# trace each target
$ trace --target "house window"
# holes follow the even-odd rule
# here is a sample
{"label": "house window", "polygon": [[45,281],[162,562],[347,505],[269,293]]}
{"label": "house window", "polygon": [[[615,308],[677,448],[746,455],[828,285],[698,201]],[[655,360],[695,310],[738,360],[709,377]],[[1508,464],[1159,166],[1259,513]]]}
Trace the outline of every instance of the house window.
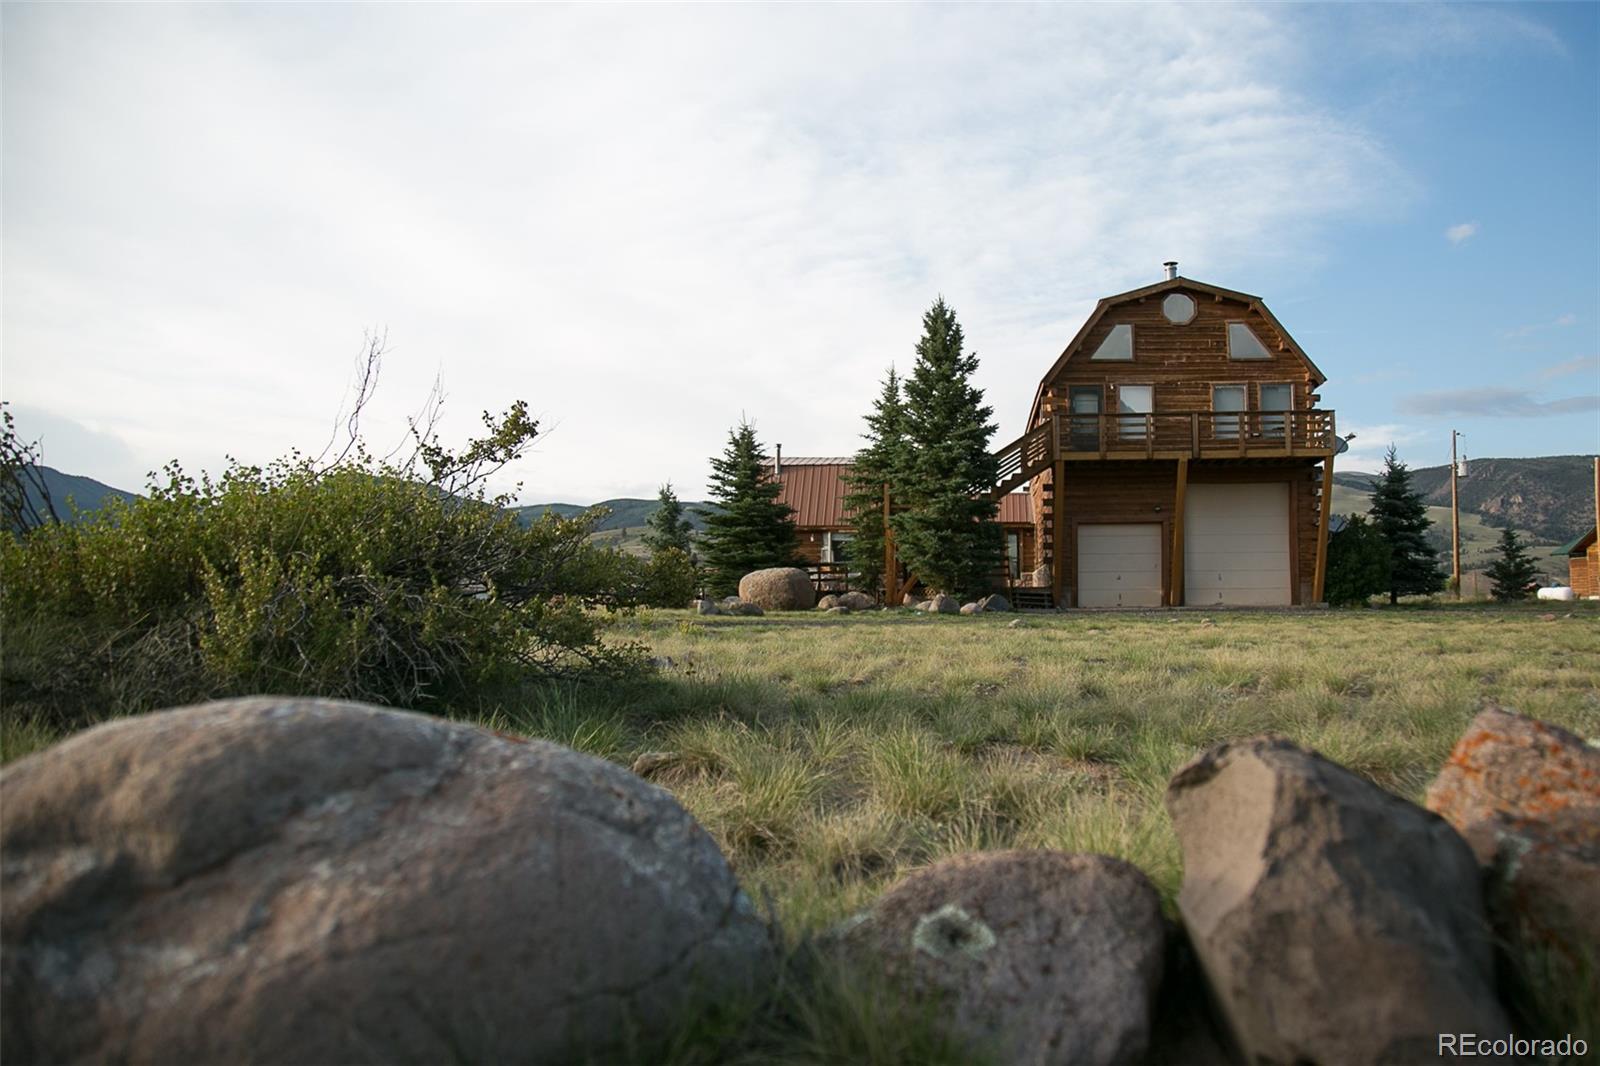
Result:
{"label": "house window", "polygon": [[1233,360],[1265,360],[1271,358],[1271,354],[1245,322],[1236,322],[1227,323],[1229,356]]}
{"label": "house window", "polygon": [[1125,361],[1133,359],[1133,328],[1131,324],[1119,324],[1114,326],[1109,334],[1100,344],[1091,357],[1092,360],[1114,360]]}
{"label": "house window", "polygon": [[1153,385],[1120,385],[1117,390],[1118,406],[1118,413],[1125,416],[1136,415],[1141,417],[1123,417],[1119,419],[1119,434],[1123,440],[1144,440],[1147,433],[1146,419],[1142,416],[1153,412]]}
{"label": "house window", "polygon": [[1016,532],[1009,532],[1006,536],[1006,545],[1008,568],[1011,580],[1015,583],[1020,577],[1020,534]]}
{"label": "house window", "polygon": [[[1285,383],[1260,384],[1260,398],[1259,407],[1262,412],[1287,412],[1293,409],[1293,385]],[[1268,437],[1281,439],[1285,436],[1287,419],[1281,415],[1263,414],[1261,421],[1263,434]]]}
{"label": "house window", "polygon": [[852,535],[829,531],[824,533],[821,550],[821,561],[825,563],[840,563],[847,562],[849,557],[848,546]]}
{"label": "house window", "polygon": [[1196,305],[1194,300],[1188,295],[1181,293],[1171,293],[1163,300],[1162,307],[1163,314],[1169,322],[1175,325],[1183,325],[1192,321],[1196,313]]}
{"label": "house window", "polygon": [[1213,426],[1213,435],[1219,439],[1236,440],[1241,433],[1242,421],[1241,416],[1232,412],[1244,412],[1247,407],[1247,389],[1245,385],[1213,385],[1212,396]]}
{"label": "house window", "polygon": [[1093,450],[1098,449],[1103,389],[1099,386],[1075,386],[1070,389],[1071,431],[1071,447],[1075,450]]}

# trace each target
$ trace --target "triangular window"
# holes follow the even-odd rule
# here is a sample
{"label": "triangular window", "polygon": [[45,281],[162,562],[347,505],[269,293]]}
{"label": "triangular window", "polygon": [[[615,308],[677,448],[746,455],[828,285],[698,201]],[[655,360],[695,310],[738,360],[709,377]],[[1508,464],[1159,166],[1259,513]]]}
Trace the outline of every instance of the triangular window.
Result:
{"label": "triangular window", "polygon": [[1240,322],[1228,322],[1228,335],[1229,358],[1235,360],[1265,360],[1271,358],[1271,354],[1246,323]]}
{"label": "triangular window", "polygon": [[1121,360],[1125,361],[1133,359],[1132,324],[1119,324],[1114,326],[1111,331],[1091,356],[1091,360]]}

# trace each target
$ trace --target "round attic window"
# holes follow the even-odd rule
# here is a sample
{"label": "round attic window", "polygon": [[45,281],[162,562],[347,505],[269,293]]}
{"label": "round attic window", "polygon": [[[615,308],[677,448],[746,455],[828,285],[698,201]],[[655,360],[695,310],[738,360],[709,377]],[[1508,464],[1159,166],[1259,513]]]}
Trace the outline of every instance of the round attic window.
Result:
{"label": "round attic window", "polygon": [[1162,304],[1162,311],[1167,320],[1176,325],[1186,324],[1193,320],[1196,312],[1195,301],[1189,296],[1182,293],[1172,293],[1165,298]]}

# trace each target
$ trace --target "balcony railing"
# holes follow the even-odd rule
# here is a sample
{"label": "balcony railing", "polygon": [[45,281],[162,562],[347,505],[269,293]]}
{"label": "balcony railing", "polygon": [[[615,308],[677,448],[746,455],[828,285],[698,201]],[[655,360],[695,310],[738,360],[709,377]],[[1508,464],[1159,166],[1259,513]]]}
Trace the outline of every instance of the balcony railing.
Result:
{"label": "balcony railing", "polygon": [[1276,412],[1204,412],[1133,414],[1063,414],[1054,417],[1061,457],[1148,458],[1162,457],[1219,458],[1254,456],[1321,455],[1333,450],[1335,437],[1334,412],[1318,410]]}
{"label": "balcony railing", "polygon": [[997,498],[1027,482],[1057,459],[1258,458],[1293,456],[1322,457],[1332,452],[1336,442],[1334,411],[1303,410],[1280,412],[1191,412],[1140,414],[1057,414],[996,452],[999,476],[993,494]]}

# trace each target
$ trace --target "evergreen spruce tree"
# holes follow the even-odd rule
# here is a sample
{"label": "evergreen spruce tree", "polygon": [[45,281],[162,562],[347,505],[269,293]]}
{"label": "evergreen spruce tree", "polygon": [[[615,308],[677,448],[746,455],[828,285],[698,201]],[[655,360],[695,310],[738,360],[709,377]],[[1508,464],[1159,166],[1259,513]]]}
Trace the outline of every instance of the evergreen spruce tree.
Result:
{"label": "evergreen spruce tree", "polygon": [[1500,557],[1488,567],[1486,572],[1492,582],[1491,595],[1497,602],[1513,602],[1526,599],[1536,586],[1538,574],[1537,564],[1527,553],[1513,526],[1507,526],[1502,532],[1497,548]]}
{"label": "evergreen spruce tree", "polygon": [[1348,515],[1343,527],[1328,538],[1325,587],[1325,600],[1332,605],[1365,605],[1371,597],[1389,588],[1390,548],[1378,529],[1359,515]]}
{"label": "evergreen spruce tree", "polygon": [[868,444],[855,455],[844,502],[845,513],[853,525],[854,538],[851,548],[852,581],[867,590],[876,590],[884,578],[885,542],[884,485],[890,485],[891,506],[898,501],[898,486],[907,462],[908,448],[900,380],[892,365],[885,379],[883,389],[865,418],[868,429],[863,436]]}
{"label": "evergreen spruce tree", "polygon": [[692,558],[692,526],[669,482],[660,488],[658,495],[658,507],[647,520],[643,542],[652,554],[675,548]]}
{"label": "evergreen spruce tree", "polygon": [[956,595],[983,590],[1003,556],[1002,531],[994,519],[998,504],[989,497],[999,474],[989,445],[996,426],[990,420],[993,408],[983,404],[983,392],[970,384],[979,360],[963,352],[963,334],[955,315],[940,296],[923,317],[924,333],[916,348],[916,363],[905,383],[904,421],[907,449],[897,505],[904,507],[891,517],[899,557],[928,587]]}
{"label": "evergreen spruce tree", "polygon": [[1388,589],[1392,605],[1403,595],[1434,593],[1444,588],[1445,579],[1438,566],[1437,550],[1427,542],[1426,531],[1433,524],[1427,517],[1422,493],[1411,489],[1411,474],[1405,463],[1398,460],[1395,448],[1391,445],[1385,457],[1385,465],[1381,477],[1372,486],[1372,503],[1368,513],[1390,548],[1390,569]]}
{"label": "evergreen spruce tree", "polygon": [[707,566],[707,590],[717,595],[734,594],[741,577],[754,570],[796,564],[797,538],[792,509],[778,502],[781,486],[772,475],[768,458],[757,441],[753,427],[745,420],[730,432],[727,448],[721,457],[712,457],[711,495],[720,510],[700,512],[706,523],[700,547]]}

